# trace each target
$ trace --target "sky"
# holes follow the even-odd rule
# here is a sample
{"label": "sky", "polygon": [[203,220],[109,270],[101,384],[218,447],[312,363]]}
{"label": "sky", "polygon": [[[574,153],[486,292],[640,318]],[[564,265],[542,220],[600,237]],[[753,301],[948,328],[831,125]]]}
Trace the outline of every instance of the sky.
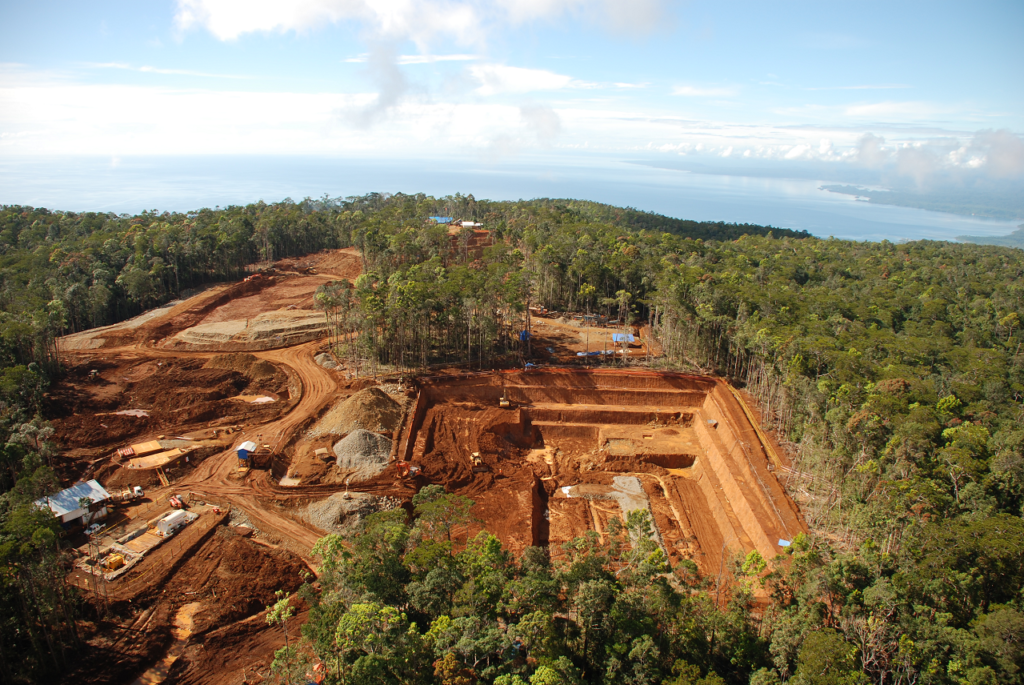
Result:
{"label": "sky", "polygon": [[670,2],[659,0],[192,0],[132,2],[5,2],[0,4],[0,156],[94,155],[116,160],[133,155],[290,155],[496,161],[538,154],[569,160],[598,156],[786,168],[811,163],[842,169],[886,170],[888,177],[921,188],[940,175],[1013,183],[1024,175],[1024,2]]}

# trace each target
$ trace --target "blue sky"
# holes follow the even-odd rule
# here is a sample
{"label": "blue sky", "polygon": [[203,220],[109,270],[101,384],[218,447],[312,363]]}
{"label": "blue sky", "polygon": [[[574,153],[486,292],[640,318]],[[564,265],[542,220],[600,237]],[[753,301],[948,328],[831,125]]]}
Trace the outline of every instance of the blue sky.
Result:
{"label": "blue sky", "polygon": [[1024,2],[765,3],[663,2],[659,0],[526,0],[489,2],[466,0],[180,0],[173,2],[7,2],[0,6],[0,21],[7,29],[0,45],[0,155],[297,154],[499,160],[534,154],[576,159],[591,155],[778,165],[814,163],[887,170],[919,186],[936,174],[971,174],[1016,180],[1024,171]]}

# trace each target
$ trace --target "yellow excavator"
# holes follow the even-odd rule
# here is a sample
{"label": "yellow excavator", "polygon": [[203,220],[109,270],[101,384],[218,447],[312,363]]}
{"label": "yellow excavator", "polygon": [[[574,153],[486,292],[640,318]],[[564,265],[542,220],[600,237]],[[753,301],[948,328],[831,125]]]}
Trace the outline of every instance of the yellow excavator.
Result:
{"label": "yellow excavator", "polygon": [[507,390],[504,385],[504,380],[502,377],[502,390],[503,392],[501,397],[499,400],[499,408],[511,408],[511,402],[507,394]]}

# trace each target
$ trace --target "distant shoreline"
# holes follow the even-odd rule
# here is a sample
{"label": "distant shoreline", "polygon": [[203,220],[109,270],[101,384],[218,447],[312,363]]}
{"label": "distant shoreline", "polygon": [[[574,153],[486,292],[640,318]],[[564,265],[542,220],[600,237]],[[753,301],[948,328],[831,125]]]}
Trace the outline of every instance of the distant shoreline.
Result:
{"label": "distant shoreline", "polygon": [[998,197],[986,198],[987,202],[983,204],[978,202],[978,198],[965,191],[947,191],[942,193],[942,199],[929,195],[902,191],[882,190],[874,190],[858,186],[834,184],[820,186],[820,190],[852,196],[870,203],[915,208],[958,215],[1007,221],[1024,220],[1024,201],[1011,197]]}

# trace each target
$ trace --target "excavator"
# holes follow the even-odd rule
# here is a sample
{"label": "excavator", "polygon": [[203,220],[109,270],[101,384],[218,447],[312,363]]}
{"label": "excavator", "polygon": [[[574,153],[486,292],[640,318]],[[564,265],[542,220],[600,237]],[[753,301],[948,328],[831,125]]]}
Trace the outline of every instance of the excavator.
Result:
{"label": "excavator", "polygon": [[407,478],[411,476],[416,476],[421,470],[419,466],[415,466],[406,461],[402,460],[397,462],[400,478]]}
{"label": "excavator", "polygon": [[511,408],[511,402],[507,394],[507,390],[504,384],[504,377],[501,378],[502,384],[502,395],[499,401],[499,407],[507,409],[507,408]]}

